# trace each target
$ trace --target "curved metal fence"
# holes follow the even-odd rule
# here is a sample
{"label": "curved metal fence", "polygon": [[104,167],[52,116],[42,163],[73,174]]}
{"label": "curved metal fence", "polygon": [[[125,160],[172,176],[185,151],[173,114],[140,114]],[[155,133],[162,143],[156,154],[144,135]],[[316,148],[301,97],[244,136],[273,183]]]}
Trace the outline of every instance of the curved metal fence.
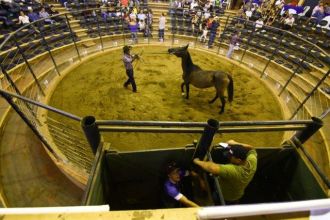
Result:
{"label": "curved metal fence", "polygon": [[[79,117],[57,111],[40,113],[40,108],[37,103],[44,102],[44,98],[50,86],[57,81],[65,69],[75,63],[81,62],[82,58],[101,51],[129,44],[156,44],[168,46],[189,44],[191,48],[205,50],[216,55],[226,55],[230,39],[233,31],[238,30],[242,33],[240,46],[234,53],[233,60],[239,64],[244,65],[258,73],[260,78],[269,84],[288,107],[291,112],[289,119],[304,120],[314,116],[323,118],[325,126],[321,132],[327,147],[330,142],[329,133],[330,120],[327,116],[330,108],[330,95],[326,92],[329,87],[330,59],[326,51],[292,33],[268,26],[256,30],[255,23],[220,14],[221,24],[221,30],[217,35],[211,48],[208,47],[209,35],[204,43],[199,38],[201,33],[192,28],[191,19],[184,14],[177,13],[170,9],[170,14],[171,19],[165,31],[165,40],[161,43],[155,35],[158,28],[156,24],[149,26],[154,28],[151,35],[138,34],[137,43],[131,36],[128,25],[124,20],[123,11],[114,16],[104,16],[104,8],[98,8],[79,11],[73,11],[53,16],[54,24],[45,24],[42,19],[25,26],[10,34],[0,45],[1,89],[37,102],[35,103],[8,95],[5,98],[21,115],[54,155],[62,161],[82,171],[83,175],[90,171],[93,158],[93,154],[81,130]],[[59,117],[68,117],[72,119],[72,124],[62,124],[53,114]],[[5,117],[8,112],[8,105],[2,100],[1,114]]]}

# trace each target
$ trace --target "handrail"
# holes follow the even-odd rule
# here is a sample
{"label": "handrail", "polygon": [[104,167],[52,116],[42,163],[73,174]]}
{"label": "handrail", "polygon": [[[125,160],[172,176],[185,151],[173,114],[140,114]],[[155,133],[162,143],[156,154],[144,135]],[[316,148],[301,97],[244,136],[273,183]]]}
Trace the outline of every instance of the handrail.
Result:
{"label": "handrail", "polygon": [[[205,122],[191,122],[169,121],[136,121],[116,120],[96,120],[96,124],[100,126],[101,125],[107,125],[136,126],[168,126],[189,127],[204,127],[208,124]],[[220,127],[227,126],[245,126],[266,125],[290,125],[309,124],[313,122],[312,120],[271,120],[269,121],[227,121],[219,122]]]}
{"label": "handrail", "polygon": [[19,99],[35,105],[48,110],[59,114],[65,116],[69,118],[77,121],[81,121],[81,118],[73,114],[58,109],[41,103],[25,97],[20,95],[15,94],[4,90],[2,89],[0,89],[0,93],[2,93]]}

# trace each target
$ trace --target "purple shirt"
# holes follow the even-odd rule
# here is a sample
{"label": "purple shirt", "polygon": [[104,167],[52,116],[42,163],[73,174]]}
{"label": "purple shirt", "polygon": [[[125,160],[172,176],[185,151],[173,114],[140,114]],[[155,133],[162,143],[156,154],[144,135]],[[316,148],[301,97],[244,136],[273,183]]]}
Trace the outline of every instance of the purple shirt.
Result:
{"label": "purple shirt", "polygon": [[[176,183],[176,184],[172,182],[168,179],[164,184],[164,189],[167,194],[171,197],[176,200],[178,200],[183,196],[180,192],[180,187],[178,183]],[[189,175],[189,172],[185,170],[181,169],[180,168],[179,174],[181,179],[185,176]]]}
{"label": "purple shirt", "polygon": [[238,44],[239,38],[237,34],[236,34],[233,36],[232,37],[230,41],[230,44],[235,45],[236,45],[237,42]]}

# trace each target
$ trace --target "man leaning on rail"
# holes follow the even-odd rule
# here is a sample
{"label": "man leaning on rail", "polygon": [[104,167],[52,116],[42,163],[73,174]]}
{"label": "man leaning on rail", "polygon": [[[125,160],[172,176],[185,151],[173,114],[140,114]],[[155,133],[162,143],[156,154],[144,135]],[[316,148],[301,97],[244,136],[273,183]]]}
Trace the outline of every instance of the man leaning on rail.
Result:
{"label": "man leaning on rail", "polygon": [[229,164],[218,164],[208,161],[202,161],[197,158],[195,158],[193,162],[204,170],[213,174],[219,176],[219,181],[224,199],[227,204],[238,204],[240,200],[244,194],[245,189],[252,179],[256,171],[257,167],[257,152],[251,146],[247,144],[239,143],[233,140],[230,140],[226,143],[220,143],[221,146],[227,148],[228,152],[228,156]]}

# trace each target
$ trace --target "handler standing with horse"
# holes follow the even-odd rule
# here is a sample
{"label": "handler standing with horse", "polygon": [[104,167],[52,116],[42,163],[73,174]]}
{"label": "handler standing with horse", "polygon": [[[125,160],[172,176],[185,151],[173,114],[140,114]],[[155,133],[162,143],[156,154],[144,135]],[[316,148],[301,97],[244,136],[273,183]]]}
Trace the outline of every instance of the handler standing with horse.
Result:
{"label": "handler standing with horse", "polygon": [[130,51],[132,47],[127,45],[123,47],[124,57],[123,55],[123,60],[126,71],[127,77],[128,75],[128,80],[124,83],[124,87],[127,88],[130,83],[132,86],[133,92],[137,92],[137,89],[134,77],[133,65],[132,64],[134,60],[139,59],[139,57],[136,53],[136,55],[132,55],[131,56]]}

